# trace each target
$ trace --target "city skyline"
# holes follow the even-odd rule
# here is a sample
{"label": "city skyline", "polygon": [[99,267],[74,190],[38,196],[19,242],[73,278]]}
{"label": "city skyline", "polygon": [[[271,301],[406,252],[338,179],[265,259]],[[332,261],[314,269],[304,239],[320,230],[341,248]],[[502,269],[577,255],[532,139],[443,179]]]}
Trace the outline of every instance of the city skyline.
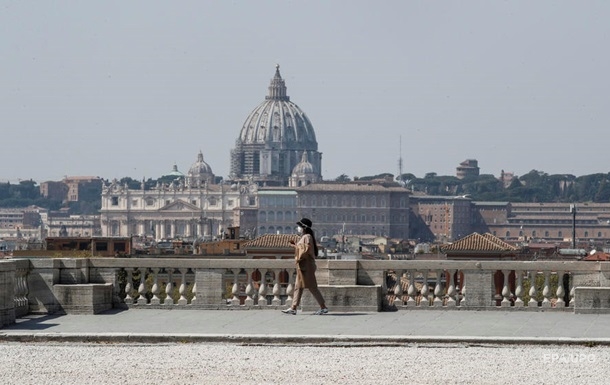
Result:
{"label": "city skyline", "polygon": [[109,179],[125,177],[154,178],[169,172],[175,163],[183,173],[194,163],[200,150],[216,175],[228,178],[231,150],[248,114],[264,100],[276,64],[280,64],[289,97],[307,114],[313,124],[322,157],[322,176],[328,180],[343,174],[353,177],[398,172],[398,158],[403,157],[403,172],[422,177],[429,172],[455,176],[455,169],[464,159],[477,158],[482,174],[499,175],[502,169],[520,176],[534,169],[551,174],[584,175],[609,171],[606,145],[610,112],[604,105],[610,56],[603,48],[610,34],[610,4],[599,2],[576,3],[543,1],[432,3],[388,1],[377,4],[354,1],[347,7],[338,2],[284,3],[219,2],[215,3],[184,2],[179,6],[137,1],[78,4],[59,1],[52,4],[5,3],[0,18],[0,53],[4,59],[0,90],[2,139],[0,182],[32,179],[37,181],[60,180],[66,175],[91,175]]}

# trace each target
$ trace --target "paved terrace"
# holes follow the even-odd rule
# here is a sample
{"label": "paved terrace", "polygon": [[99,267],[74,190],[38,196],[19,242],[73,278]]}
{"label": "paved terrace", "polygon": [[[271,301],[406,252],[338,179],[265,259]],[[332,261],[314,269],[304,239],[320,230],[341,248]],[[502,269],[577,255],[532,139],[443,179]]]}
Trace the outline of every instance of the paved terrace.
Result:
{"label": "paved terrace", "polygon": [[314,345],[327,344],[349,344],[397,345],[412,343],[477,343],[610,345],[610,314],[576,314],[568,312],[484,311],[448,311],[444,310],[377,312],[332,312],[327,315],[315,316],[308,312],[300,312],[296,315],[286,315],[278,311],[234,310],[194,310],[131,309],[127,310],[112,310],[96,315],[29,315],[19,319],[13,324],[0,329],[0,341],[88,341],[111,342],[210,342],[296,344]]}

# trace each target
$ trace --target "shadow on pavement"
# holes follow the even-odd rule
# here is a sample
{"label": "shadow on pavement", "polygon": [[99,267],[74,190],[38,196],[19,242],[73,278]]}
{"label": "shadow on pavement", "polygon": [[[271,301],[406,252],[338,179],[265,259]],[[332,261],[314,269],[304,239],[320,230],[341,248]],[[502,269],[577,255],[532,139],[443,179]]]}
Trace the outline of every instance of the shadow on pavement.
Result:
{"label": "shadow on pavement", "polygon": [[49,321],[55,320],[63,315],[30,315],[25,317],[16,319],[15,323],[10,325],[6,325],[2,330],[42,330],[50,328],[59,325],[59,323],[49,323]]}

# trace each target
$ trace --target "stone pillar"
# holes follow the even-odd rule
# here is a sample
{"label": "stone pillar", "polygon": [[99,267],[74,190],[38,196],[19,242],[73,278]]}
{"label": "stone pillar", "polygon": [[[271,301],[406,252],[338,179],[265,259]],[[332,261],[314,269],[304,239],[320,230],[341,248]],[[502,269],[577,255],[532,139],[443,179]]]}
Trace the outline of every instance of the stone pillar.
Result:
{"label": "stone pillar", "polygon": [[466,308],[483,308],[492,306],[492,298],[494,294],[493,287],[493,272],[484,270],[463,270],[464,278],[464,283],[463,283],[467,290],[465,304]]}
{"label": "stone pillar", "polygon": [[225,290],[223,279],[225,269],[196,269],[195,281],[197,286],[197,305],[201,305],[206,308],[226,308],[226,299],[224,298]]}
{"label": "stone pillar", "polygon": [[162,239],[166,238],[166,229],[165,222],[166,221],[162,220],[160,221],[159,222],[159,227],[158,238]]}
{"label": "stone pillar", "polygon": [[0,329],[5,325],[9,325],[15,323],[14,287],[15,283],[16,263],[12,261],[0,261]]}
{"label": "stone pillar", "polygon": [[60,259],[42,258],[40,259],[30,259],[31,270],[27,277],[28,285],[28,298],[30,306],[30,313],[41,313],[52,314],[59,310],[58,303],[53,293],[53,285],[60,282]]}

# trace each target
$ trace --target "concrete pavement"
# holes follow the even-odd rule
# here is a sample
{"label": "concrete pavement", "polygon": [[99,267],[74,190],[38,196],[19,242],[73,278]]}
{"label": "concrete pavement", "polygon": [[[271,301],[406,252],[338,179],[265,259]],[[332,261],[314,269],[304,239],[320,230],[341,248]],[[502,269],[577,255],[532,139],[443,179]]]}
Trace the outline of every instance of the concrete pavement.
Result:
{"label": "concrete pavement", "polygon": [[83,341],[116,342],[229,342],[247,344],[305,344],[309,345],[338,344],[394,345],[413,343],[474,343],[610,345],[610,314],[577,314],[553,311],[541,312],[492,310],[488,311],[405,310],[391,312],[367,313],[335,313],[319,316],[301,312],[297,315],[286,315],[277,310],[181,310],[131,309],[127,310],[113,310],[95,315],[33,315],[20,319],[14,324],[0,329],[0,341]]}

